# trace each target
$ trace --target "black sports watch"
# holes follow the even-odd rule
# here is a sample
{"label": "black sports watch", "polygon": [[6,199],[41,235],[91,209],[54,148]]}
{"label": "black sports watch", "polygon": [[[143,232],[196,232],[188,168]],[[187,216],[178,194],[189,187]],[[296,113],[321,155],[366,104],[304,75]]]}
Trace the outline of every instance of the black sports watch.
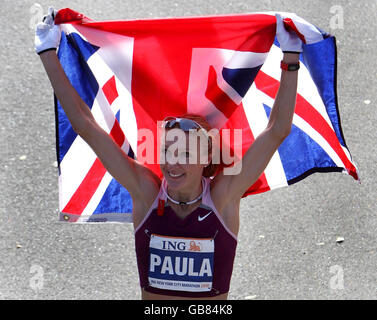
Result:
{"label": "black sports watch", "polygon": [[282,61],[281,62],[281,68],[282,70],[291,71],[295,71],[299,70],[300,66],[300,62],[295,63],[291,63],[289,64]]}

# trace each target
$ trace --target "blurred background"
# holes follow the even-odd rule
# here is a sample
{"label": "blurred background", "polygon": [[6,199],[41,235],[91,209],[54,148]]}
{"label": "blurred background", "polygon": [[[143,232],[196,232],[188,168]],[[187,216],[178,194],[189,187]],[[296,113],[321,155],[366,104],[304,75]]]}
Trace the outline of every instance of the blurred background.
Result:
{"label": "blurred background", "polygon": [[69,7],[95,20],[111,20],[241,13],[260,11],[282,11],[293,12],[324,30],[336,36],[338,48],[338,98],[343,130],[347,145],[360,171],[361,185],[347,175],[338,173],[317,173],[290,187],[248,197],[241,202],[241,225],[229,299],[377,299],[377,244],[376,139],[377,63],[376,56],[377,4],[375,0],[356,1],[334,0],[306,1],[282,0],[242,1],[235,0],[135,1],[115,0],[39,1],[39,7],[32,1],[1,0],[0,39],[2,46],[0,56],[0,299],[140,299],[132,225],[79,225],[58,223],[58,174],[56,166],[55,127],[53,92],[38,56],[34,53],[34,29],[40,7],[45,14],[50,4],[57,9]]}

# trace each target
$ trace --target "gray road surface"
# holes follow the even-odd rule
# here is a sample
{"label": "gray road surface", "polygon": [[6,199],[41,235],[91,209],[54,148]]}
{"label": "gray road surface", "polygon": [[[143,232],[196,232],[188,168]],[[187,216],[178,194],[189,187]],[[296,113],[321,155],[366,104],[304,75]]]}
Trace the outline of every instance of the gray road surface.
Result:
{"label": "gray road surface", "polygon": [[[376,90],[376,56],[377,4],[376,0],[358,1],[333,0],[309,1],[237,1],[214,0],[200,1],[130,1],[112,0],[43,1],[39,2],[46,12],[50,3],[56,8],[69,7],[97,20],[222,14],[272,10],[294,12],[323,29],[336,35],[338,40],[338,90],[343,129],[347,144],[360,170],[362,183],[358,184],[349,176],[337,173],[313,175],[293,186],[244,199],[241,206],[241,225],[238,248],[230,290],[230,299],[377,299],[377,261],[376,148],[377,97]],[[0,299],[140,299],[132,225],[70,225],[57,223],[58,193],[57,169],[53,165],[55,158],[55,131],[52,90],[33,47],[34,31],[31,27],[33,1],[19,1],[1,0],[0,37],[1,48],[0,59],[0,133]],[[331,25],[332,17],[343,10],[344,25]],[[336,243],[337,237],[344,237],[344,243]]]}

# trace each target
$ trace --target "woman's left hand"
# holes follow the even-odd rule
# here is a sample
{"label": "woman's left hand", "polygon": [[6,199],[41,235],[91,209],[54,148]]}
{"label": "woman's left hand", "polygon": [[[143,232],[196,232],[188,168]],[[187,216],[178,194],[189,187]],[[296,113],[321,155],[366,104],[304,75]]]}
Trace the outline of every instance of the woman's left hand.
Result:
{"label": "woman's left hand", "polygon": [[279,13],[275,13],[276,19],[276,36],[278,41],[280,45],[280,47],[283,52],[296,53],[301,53],[302,51],[302,42],[298,35],[293,31],[287,31],[284,25],[283,18]]}

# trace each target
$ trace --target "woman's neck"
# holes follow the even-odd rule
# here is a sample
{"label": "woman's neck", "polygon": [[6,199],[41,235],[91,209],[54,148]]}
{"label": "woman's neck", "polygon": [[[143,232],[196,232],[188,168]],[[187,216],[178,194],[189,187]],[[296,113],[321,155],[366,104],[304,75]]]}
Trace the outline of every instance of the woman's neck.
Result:
{"label": "woman's neck", "polygon": [[200,179],[195,185],[191,185],[185,190],[176,190],[169,188],[169,185],[167,188],[167,192],[170,197],[176,201],[181,202],[189,202],[199,197],[202,193],[203,192],[202,179]]}

